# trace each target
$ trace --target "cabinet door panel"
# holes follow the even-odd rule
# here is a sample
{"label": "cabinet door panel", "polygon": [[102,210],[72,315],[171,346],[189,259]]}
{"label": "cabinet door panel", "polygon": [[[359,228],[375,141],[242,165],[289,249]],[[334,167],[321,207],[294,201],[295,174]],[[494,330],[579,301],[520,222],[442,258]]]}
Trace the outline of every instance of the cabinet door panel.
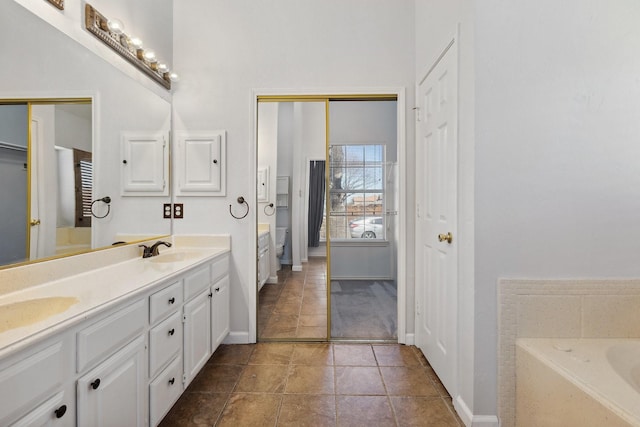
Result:
{"label": "cabinet door panel", "polygon": [[92,426],[96,427],[117,426],[144,426],[147,412],[145,385],[146,372],[145,367],[145,343],[143,337],[139,337],[125,347],[79,379],[77,383],[77,418],[79,426]]}
{"label": "cabinet door panel", "polygon": [[177,132],[177,155],[178,183],[177,196],[198,196],[202,195],[225,196],[226,155],[225,151],[226,137],[225,131],[212,131],[208,132]]}
{"label": "cabinet door panel", "polygon": [[130,133],[123,133],[122,138],[122,160],[121,164],[122,184],[122,195],[132,195],[139,196],[147,194],[156,196],[161,195],[168,195],[168,187],[166,183],[166,177],[168,173],[168,160],[166,138],[163,134],[149,135]]}
{"label": "cabinet door panel", "polygon": [[212,286],[212,354],[220,343],[225,339],[229,332],[229,298],[230,288],[228,275]]}
{"label": "cabinet door panel", "polygon": [[184,306],[184,364],[185,388],[204,365],[211,355],[211,298],[210,290],[207,289]]}

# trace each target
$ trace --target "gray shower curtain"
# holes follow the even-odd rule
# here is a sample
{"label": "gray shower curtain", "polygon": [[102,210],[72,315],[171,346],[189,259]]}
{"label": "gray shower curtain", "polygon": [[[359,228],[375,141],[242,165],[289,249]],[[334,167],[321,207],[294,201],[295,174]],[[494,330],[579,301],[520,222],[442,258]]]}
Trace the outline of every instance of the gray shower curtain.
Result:
{"label": "gray shower curtain", "polygon": [[311,247],[318,247],[320,242],[320,229],[322,224],[325,198],[325,161],[310,161],[310,168],[309,191],[308,233],[308,245]]}

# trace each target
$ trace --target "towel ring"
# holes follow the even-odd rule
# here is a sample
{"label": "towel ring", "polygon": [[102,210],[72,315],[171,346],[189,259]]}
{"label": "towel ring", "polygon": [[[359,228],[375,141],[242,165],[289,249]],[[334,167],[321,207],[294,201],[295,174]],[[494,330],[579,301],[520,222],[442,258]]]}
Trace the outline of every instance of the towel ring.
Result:
{"label": "towel ring", "polygon": [[[92,201],[92,202],[90,206],[90,212],[92,216],[98,219],[100,219],[104,218],[108,216],[110,212],[110,208],[111,198],[108,196],[102,198]],[[99,216],[95,214],[93,210],[94,204],[99,201],[107,204],[107,212],[103,216]]]}
{"label": "towel ring", "polygon": [[[273,216],[275,212],[274,204],[273,203],[269,203],[264,206],[263,211],[266,216]],[[271,211],[270,213],[266,211],[269,207]]]}
{"label": "towel ring", "polygon": [[236,219],[242,219],[246,217],[248,215],[250,208],[248,203],[243,196],[239,196],[237,199],[237,203],[246,205],[246,211],[244,215],[240,216],[236,216],[232,211],[232,206],[230,203],[229,207],[229,211],[231,216]]}

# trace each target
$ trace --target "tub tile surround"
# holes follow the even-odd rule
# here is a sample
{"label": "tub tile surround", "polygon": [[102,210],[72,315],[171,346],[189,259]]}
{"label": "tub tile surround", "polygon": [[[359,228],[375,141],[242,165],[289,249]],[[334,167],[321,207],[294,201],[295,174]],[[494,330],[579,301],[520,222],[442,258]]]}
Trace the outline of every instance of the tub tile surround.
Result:
{"label": "tub tile surround", "polygon": [[167,279],[220,254],[230,251],[230,235],[175,235],[141,243],[152,244],[158,240],[172,242],[172,248],[160,247],[161,255],[186,252],[190,253],[188,257],[170,262],[159,262],[141,258],[141,250],[137,244],[116,247],[75,256],[56,259],[0,270],[0,306],[44,298],[73,297],[78,301],[62,312],[37,321],[31,321],[27,316],[23,326],[12,328],[0,333],[0,356],[6,356],[49,334],[62,330],[94,313],[108,308]]}
{"label": "tub tile surround", "polygon": [[498,284],[498,328],[498,409],[502,427],[515,426],[516,392],[516,339],[521,338],[640,338],[640,279],[539,280],[517,279],[499,279]]}

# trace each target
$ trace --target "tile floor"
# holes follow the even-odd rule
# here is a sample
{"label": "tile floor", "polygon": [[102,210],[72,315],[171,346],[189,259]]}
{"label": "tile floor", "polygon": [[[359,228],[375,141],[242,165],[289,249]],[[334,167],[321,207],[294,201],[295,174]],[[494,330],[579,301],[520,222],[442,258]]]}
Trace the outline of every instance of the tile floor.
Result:
{"label": "tile floor", "polygon": [[263,339],[289,339],[293,338],[310,339],[327,339],[327,303],[326,258],[309,258],[309,262],[305,263],[303,271],[299,272],[291,271],[291,266],[284,266],[278,273],[278,284],[265,284],[259,292],[258,317],[258,338]]}
{"label": "tile floor", "polygon": [[261,343],[248,345],[221,345],[162,422],[161,427],[200,426],[314,426],[453,426],[458,427],[463,425],[453,410],[451,399],[421,352],[414,346],[374,344],[309,343]]}

